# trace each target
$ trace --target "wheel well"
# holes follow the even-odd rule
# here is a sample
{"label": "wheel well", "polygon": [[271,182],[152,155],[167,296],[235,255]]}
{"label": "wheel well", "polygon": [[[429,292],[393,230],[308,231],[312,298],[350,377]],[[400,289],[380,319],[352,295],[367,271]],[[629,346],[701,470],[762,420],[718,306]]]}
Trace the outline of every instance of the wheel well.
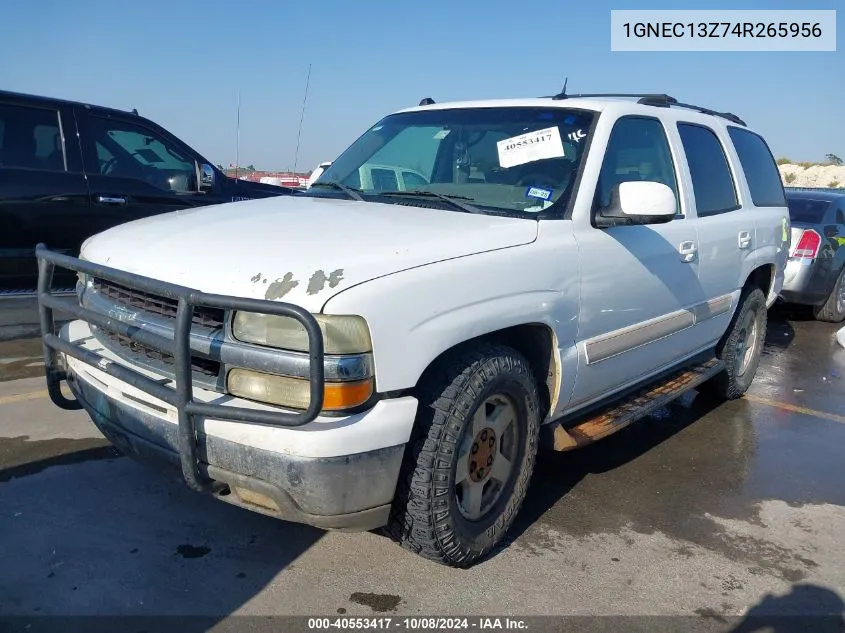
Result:
{"label": "wheel well", "polygon": [[774,278],[774,264],[767,264],[757,268],[753,271],[751,273],[745,283],[744,287],[755,286],[762,290],[768,299]]}
{"label": "wheel well", "polygon": [[495,331],[470,339],[444,351],[428,365],[418,382],[418,386],[427,374],[447,355],[455,350],[481,342],[495,343],[511,347],[525,356],[535,375],[542,411],[541,419],[546,415],[557,396],[558,385],[560,384],[558,363],[556,361],[556,339],[551,328],[544,324],[535,323],[514,326]]}

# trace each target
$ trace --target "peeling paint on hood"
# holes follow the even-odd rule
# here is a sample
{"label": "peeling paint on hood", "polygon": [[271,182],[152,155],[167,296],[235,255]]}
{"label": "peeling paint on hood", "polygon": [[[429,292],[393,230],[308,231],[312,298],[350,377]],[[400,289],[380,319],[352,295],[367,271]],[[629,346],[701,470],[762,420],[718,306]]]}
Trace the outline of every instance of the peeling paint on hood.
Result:
{"label": "peeling paint on hood", "polygon": [[489,216],[400,205],[292,196],[285,196],[197,208],[149,217],[114,227],[87,240],[83,255],[93,262],[212,293],[293,302],[315,312],[334,294],[370,279],[443,260],[530,243],[537,237],[536,220]]}

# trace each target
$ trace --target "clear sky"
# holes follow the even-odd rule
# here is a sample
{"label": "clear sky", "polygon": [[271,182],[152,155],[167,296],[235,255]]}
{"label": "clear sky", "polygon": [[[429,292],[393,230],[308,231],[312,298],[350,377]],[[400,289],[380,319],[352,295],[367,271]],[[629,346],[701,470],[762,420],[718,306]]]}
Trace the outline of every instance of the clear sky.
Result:
{"label": "clear sky", "polygon": [[[298,162],[299,171],[308,171],[323,160],[330,160],[383,115],[430,96],[439,101],[482,98],[537,96],[556,93],[568,75],[570,92],[665,92],[687,102],[734,112],[767,137],[776,155],[801,160],[822,160],[827,152],[845,157],[845,10],[842,0],[748,0],[744,2],[667,0],[486,0],[405,2],[390,0],[296,2],[272,0],[108,2],[104,0],[4,0],[0,26],[0,88],[60,97],[126,109],[136,108],[171,131],[217,164],[235,161],[237,93],[241,93],[240,163],[266,169],[292,168],[308,63],[312,71]],[[810,53],[639,53],[610,51],[610,9],[682,9],[837,9],[838,52]]]}

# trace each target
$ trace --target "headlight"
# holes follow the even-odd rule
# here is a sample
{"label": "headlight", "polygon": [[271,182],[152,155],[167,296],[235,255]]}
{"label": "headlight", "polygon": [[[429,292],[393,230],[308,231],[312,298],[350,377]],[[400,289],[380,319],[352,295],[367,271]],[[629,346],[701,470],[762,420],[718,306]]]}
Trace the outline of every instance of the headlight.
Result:
{"label": "headlight", "polygon": [[[265,403],[298,409],[307,409],[310,402],[310,382],[306,379],[267,373],[240,368],[232,368],[227,375],[227,392],[234,396]],[[234,338],[240,341],[289,351],[309,352],[308,333],[296,318],[247,312],[236,312],[232,325]],[[367,354],[372,351],[371,336],[366,322],[361,316],[314,314],[322,333],[324,353],[333,356],[344,355],[349,356]],[[350,381],[325,381],[324,386],[322,410],[336,412],[355,408],[368,402],[374,394],[374,380],[369,370],[365,379]]]}
{"label": "headlight", "polygon": [[[302,324],[295,319],[288,317],[246,312],[236,312],[233,324],[233,336],[240,341],[287,350],[305,352],[309,351],[308,336]],[[370,352],[372,348],[370,334],[365,320],[358,316],[316,314],[315,317],[323,333],[324,353],[329,354],[353,354]]]}
{"label": "headlight", "polygon": [[[310,383],[306,380],[235,368],[228,373],[227,390],[231,395],[261,402],[299,409],[306,409],[310,402]],[[373,394],[373,379],[352,382],[326,382],[324,387],[323,410],[330,411],[339,411],[356,407],[367,402]]]}

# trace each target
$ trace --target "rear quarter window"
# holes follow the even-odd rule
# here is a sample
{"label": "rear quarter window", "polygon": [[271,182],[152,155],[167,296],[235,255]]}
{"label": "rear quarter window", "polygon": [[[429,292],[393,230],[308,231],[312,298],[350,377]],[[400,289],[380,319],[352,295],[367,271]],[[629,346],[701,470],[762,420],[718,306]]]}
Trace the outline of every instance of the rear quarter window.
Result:
{"label": "rear quarter window", "polygon": [[765,207],[786,206],[786,199],[783,184],[772,153],[763,138],[752,132],[729,125],[728,131],[737,153],[748,184],[753,204],[759,207]]}
{"label": "rear quarter window", "polygon": [[787,202],[791,221],[796,222],[819,224],[824,222],[825,215],[831,205],[829,201],[801,198],[789,198]]}

